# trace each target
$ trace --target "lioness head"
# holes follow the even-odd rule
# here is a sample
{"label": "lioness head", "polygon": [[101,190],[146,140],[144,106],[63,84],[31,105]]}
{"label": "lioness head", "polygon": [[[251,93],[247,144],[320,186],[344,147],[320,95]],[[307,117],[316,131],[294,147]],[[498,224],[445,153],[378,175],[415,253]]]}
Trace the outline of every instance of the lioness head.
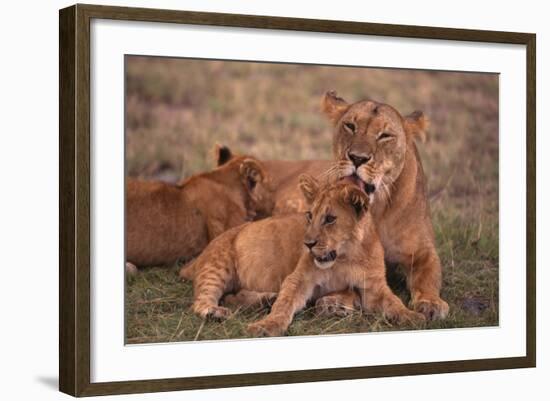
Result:
{"label": "lioness head", "polygon": [[399,112],[389,105],[370,100],[365,100],[350,104],[343,99],[337,96],[336,92],[332,91],[326,93],[322,101],[322,109],[324,113],[334,125],[333,150],[334,156],[337,161],[338,178],[351,177],[366,193],[371,194],[379,190],[389,193],[392,184],[399,176],[403,168],[407,148],[416,136],[423,138],[428,124],[427,120],[421,112],[415,112],[403,118]]}
{"label": "lioness head", "polygon": [[346,254],[352,249],[354,240],[361,239],[365,228],[360,224],[367,213],[369,201],[367,194],[356,185],[340,181],[332,184],[320,185],[318,181],[310,175],[302,174],[300,178],[300,187],[309,206],[306,216],[307,227],[304,239],[304,244],[312,255],[315,265],[321,269],[331,268],[338,258],[345,258]]}

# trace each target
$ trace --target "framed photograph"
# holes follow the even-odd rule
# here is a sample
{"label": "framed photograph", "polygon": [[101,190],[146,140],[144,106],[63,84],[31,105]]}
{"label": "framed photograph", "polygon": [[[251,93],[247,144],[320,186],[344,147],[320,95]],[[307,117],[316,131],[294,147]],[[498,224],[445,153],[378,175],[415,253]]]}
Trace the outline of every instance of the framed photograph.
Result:
{"label": "framed photograph", "polygon": [[75,396],[87,396],[534,367],[536,362],[535,263],[535,34],[86,5],[77,5],[60,10],[60,391]]}

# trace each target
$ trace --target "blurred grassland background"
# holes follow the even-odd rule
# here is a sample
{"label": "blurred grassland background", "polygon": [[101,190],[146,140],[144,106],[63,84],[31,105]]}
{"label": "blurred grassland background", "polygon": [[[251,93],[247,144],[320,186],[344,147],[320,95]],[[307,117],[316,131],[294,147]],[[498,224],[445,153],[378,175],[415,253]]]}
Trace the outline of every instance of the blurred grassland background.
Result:
{"label": "blurred grassland background", "polygon": [[[452,311],[445,321],[428,323],[427,328],[442,328],[498,325],[498,153],[498,128],[499,80],[497,74],[469,73],[216,61],[126,56],[126,157],[128,176],[174,181],[214,167],[212,150],[215,143],[228,145],[235,152],[251,154],[261,159],[330,159],[332,130],[318,108],[324,91],[334,89],[349,102],[370,98],[392,105],[404,115],[416,110],[422,110],[432,121],[427,143],[418,144],[427,177],[438,250],[444,269],[443,298],[449,302]],[[176,276],[177,266],[144,269],[136,276],[128,278],[126,289],[126,331],[128,343],[178,341],[246,337],[246,324],[263,316],[266,310],[239,310],[226,322],[203,322],[188,311],[192,301],[191,285],[178,282]],[[393,327],[378,316],[362,316],[358,313],[342,319],[315,316],[310,308],[296,316],[289,335],[325,334],[404,329],[413,327]],[[389,279],[394,289],[407,303],[409,296],[399,275]]]}

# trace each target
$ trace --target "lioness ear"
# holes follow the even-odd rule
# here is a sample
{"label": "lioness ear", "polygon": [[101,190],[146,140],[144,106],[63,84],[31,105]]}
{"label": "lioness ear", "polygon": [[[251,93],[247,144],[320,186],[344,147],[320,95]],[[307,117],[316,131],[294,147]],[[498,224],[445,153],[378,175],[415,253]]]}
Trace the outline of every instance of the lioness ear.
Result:
{"label": "lioness ear", "polygon": [[246,159],[241,163],[239,171],[241,176],[241,180],[248,190],[253,190],[256,186],[256,184],[263,181],[266,176],[266,173],[262,165],[257,160],[251,159]]}
{"label": "lioness ear", "polygon": [[233,156],[233,155],[231,151],[227,146],[218,144],[215,144],[214,150],[214,154],[215,160],[217,166],[220,166],[224,164],[230,160]]}
{"label": "lioness ear", "polygon": [[367,194],[358,188],[354,186],[350,185],[346,185],[343,189],[343,199],[345,204],[351,205],[356,213],[357,217],[361,217],[368,209],[369,202],[369,198]]}
{"label": "lioness ear", "polygon": [[404,127],[407,134],[413,138],[418,137],[422,142],[426,142],[426,132],[429,125],[429,121],[427,117],[420,111],[415,111],[404,118]]}
{"label": "lioness ear", "polygon": [[336,124],[348,109],[350,105],[342,98],[338,97],[336,91],[330,91],[325,93],[322,100],[321,104],[321,108],[323,112],[333,124]]}
{"label": "lioness ear", "polygon": [[319,184],[317,180],[312,176],[308,174],[301,174],[299,177],[299,186],[305,198],[308,203],[312,203],[316,196],[318,192],[319,188]]}

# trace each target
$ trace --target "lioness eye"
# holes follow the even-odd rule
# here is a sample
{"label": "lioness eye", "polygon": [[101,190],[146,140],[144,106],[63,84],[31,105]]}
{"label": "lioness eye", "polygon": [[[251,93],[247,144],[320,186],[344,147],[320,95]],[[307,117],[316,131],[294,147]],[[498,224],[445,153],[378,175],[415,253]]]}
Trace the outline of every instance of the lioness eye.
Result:
{"label": "lioness eye", "polygon": [[352,133],[355,133],[355,128],[356,130],[355,124],[354,124],[350,122],[345,122],[344,125],[346,129]]}
{"label": "lioness eye", "polygon": [[326,215],[325,217],[324,224],[328,224],[326,225],[332,224],[336,221],[336,217],[332,215]]}
{"label": "lioness eye", "polygon": [[312,213],[308,211],[308,212],[305,213],[305,216],[308,223],[311,223],[312,219]]}
{"label": "lioness eye", "polygon": [[391,138],[394,136],[386,132],[384,132],[380,134],[377,139],[380,140]]}

